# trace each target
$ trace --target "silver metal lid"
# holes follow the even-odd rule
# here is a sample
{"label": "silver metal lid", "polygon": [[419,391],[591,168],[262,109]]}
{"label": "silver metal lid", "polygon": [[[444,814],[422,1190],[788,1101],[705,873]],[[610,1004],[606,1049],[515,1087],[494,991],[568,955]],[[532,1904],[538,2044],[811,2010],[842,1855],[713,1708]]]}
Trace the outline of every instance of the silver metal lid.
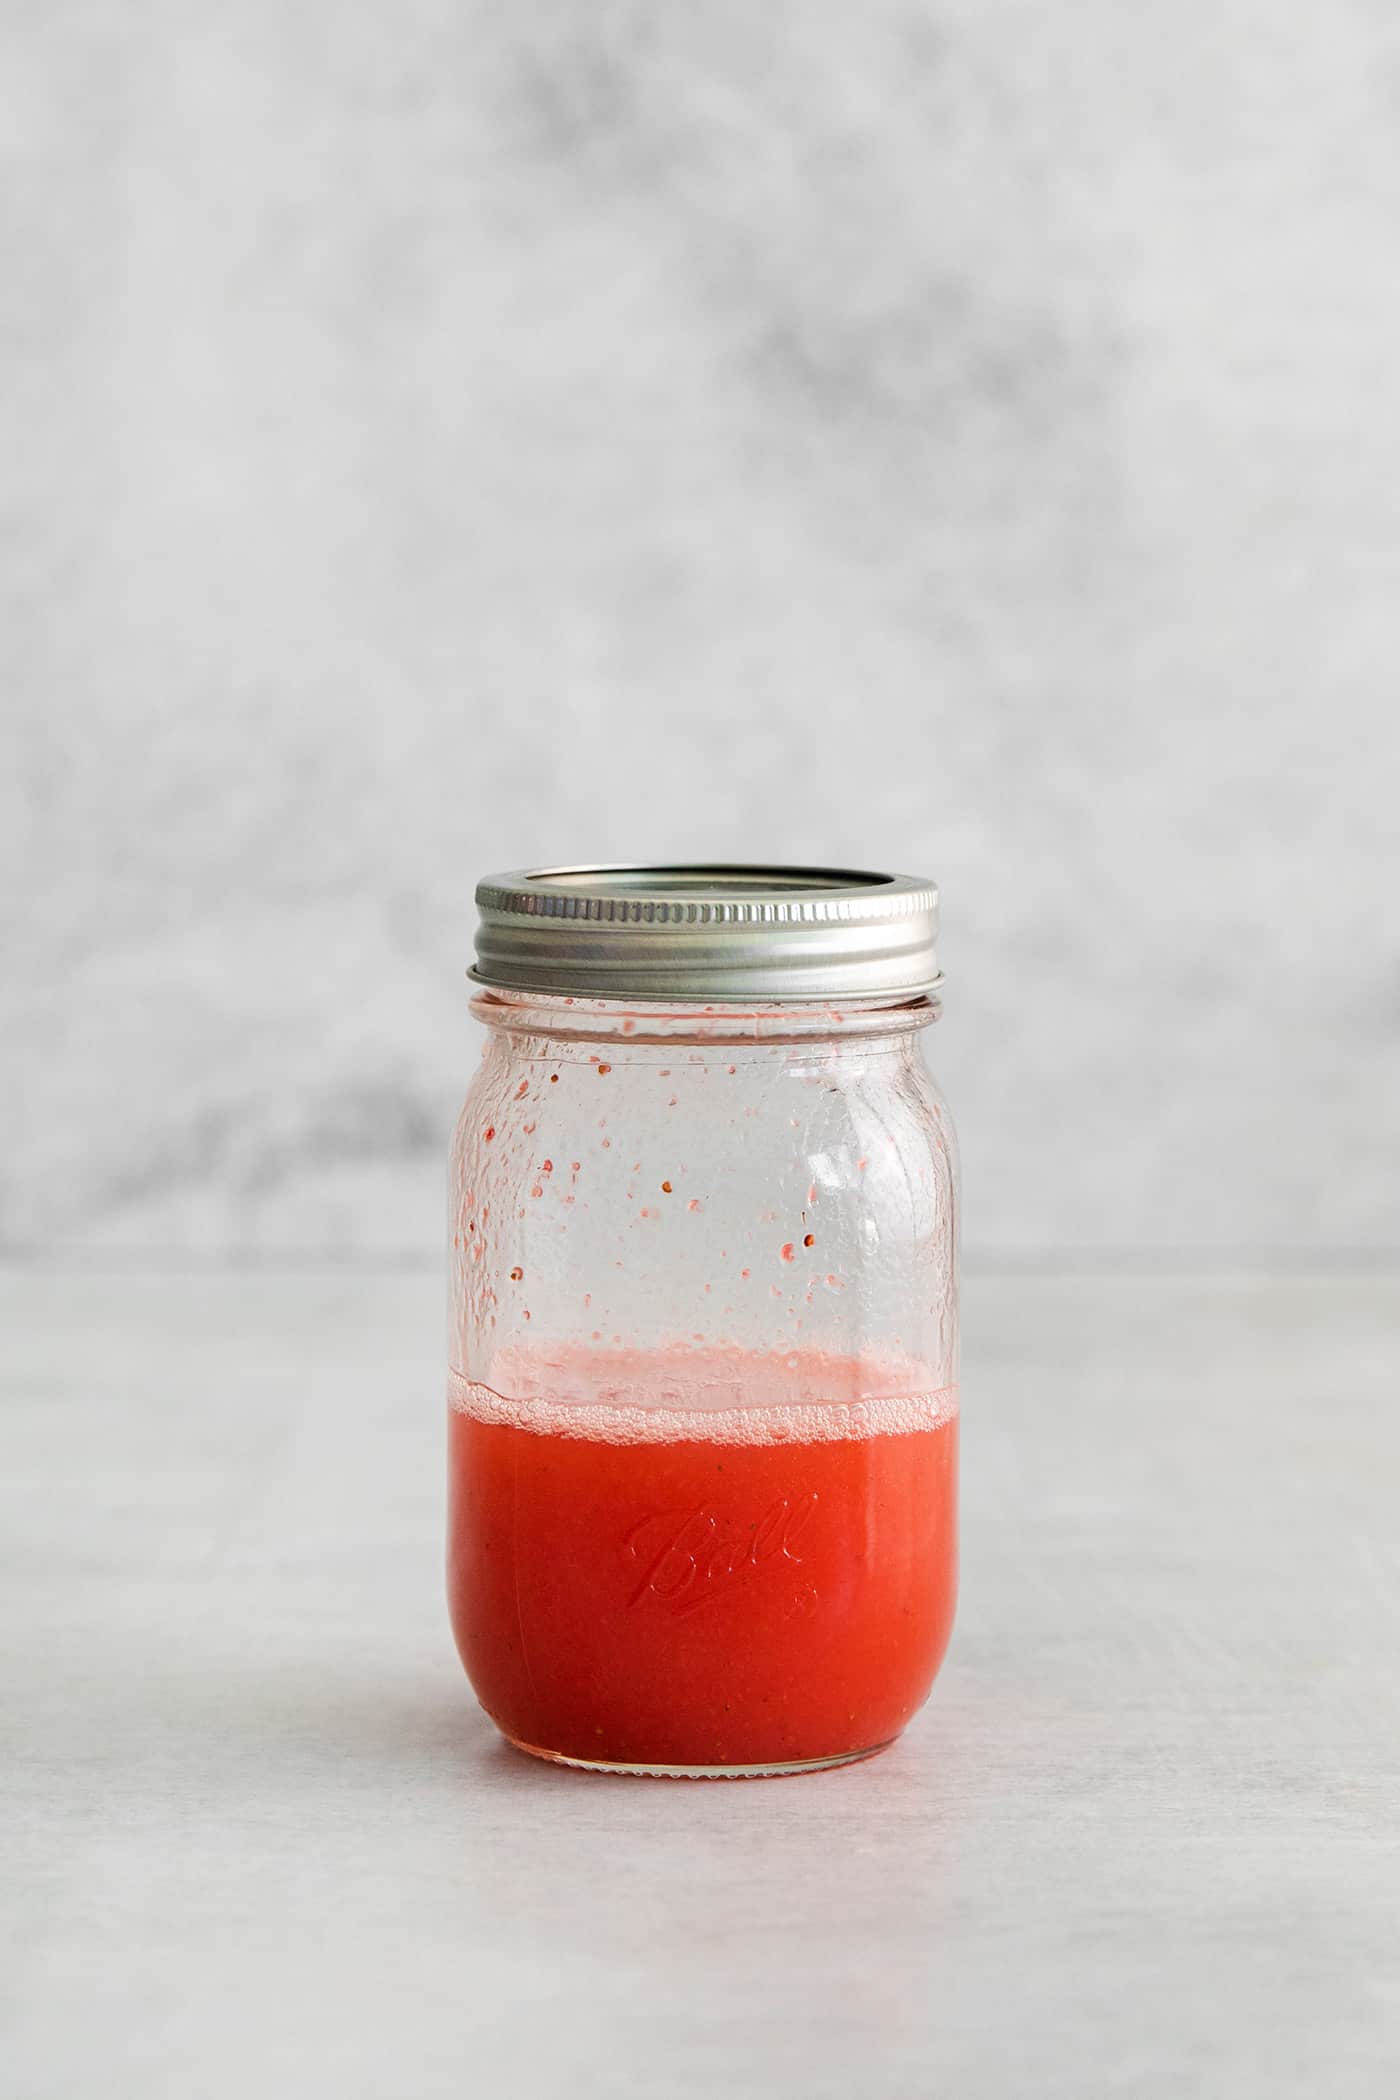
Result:
{"label": "silver metal lid", "polygon": [[933,883],[906,876],[817,868],[699,864],[686,866],[589,866],[524,870],[484,878],[475,892],[479,912],[474,977],[483,984],[545,993],[695,1003],[831,1001],[849,998],[897,1000],[928,994],[940,983],[935,950],[939,895]]}

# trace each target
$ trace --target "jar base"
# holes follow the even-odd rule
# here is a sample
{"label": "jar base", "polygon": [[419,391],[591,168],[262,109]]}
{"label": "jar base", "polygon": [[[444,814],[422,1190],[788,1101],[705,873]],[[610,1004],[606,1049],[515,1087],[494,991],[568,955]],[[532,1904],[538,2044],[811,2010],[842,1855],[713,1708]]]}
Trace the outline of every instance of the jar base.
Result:
{"label": "jar base", "polygon": [[872,1758],[889,1748],[896,1737],[875,1744],[822,1757],[783,1762],[720,1765],[625,1762],[588,1759],[549,1749],[506,1735],[505,1740],[518,1750],[537,1759],[583,1771],[637,1777],[696,1780],[777,1778],[830,1770]]}

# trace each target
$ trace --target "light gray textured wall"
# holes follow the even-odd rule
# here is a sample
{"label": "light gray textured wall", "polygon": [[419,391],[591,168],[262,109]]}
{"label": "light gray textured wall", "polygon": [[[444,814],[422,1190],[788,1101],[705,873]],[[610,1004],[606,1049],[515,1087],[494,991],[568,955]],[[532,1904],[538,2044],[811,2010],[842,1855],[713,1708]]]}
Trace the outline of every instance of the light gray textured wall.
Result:
{"label": "light gray textured wall", "polygon": [[395,6],[3,1],[3,621],[5,1006],[0,1234],[17,1248],[433,1253],[445,1125],[475,1053],[462,984],[474,873],[535,858],[723,854],[862,860],[935,873],[945,888],[950,1009],[935,1047],[965,1133],[968,1239],[975,1250],[1372,1250],[1400,1245],[1400,921],[1397,850],[1400,485],[1400,14],[1375,0],[1284,12],[1271,0],[810,4],[413,0]]}

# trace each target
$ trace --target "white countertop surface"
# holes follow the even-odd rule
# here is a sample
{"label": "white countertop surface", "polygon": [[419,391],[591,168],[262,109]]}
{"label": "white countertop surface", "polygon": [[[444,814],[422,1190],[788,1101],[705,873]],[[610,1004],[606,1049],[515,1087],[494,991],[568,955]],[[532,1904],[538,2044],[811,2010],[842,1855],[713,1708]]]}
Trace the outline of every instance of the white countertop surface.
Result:
{"label": "white countertop surface", "polygon": [[963,1599],[952,1651],[929,1707],[894,1751],[862,1767],[775,1783],[621,1781],[540,1766],[504,1748],[472,1703],[447,1633],[440,1570],[443,1454],[440,1285],[420,1275],[10,1273],[0,1280],[6,1864],[0,1884],[7,2093],[29,2100],[74,2096],[528,2096],[840,2100],[1196,2094],[1374,2100],[1400,2080],[1400,1290],[1394,1277],[1240,1280],[978,1277],[966,1285]]}

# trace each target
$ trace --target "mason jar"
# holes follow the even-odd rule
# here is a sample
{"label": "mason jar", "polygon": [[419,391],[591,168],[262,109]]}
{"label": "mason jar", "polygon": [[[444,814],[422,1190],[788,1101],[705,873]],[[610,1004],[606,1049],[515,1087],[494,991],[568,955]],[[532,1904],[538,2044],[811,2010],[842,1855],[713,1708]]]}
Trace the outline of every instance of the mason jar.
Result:
{"label": "mason jar", "polygon": [[957,1557],[957,1169],[952,1125],[923,1057],[937,1011],[936,890],[916,878],[800,867],[560,867],[488,878],[479,886],[475,1013],[487,1025],[484,1055],[457,1124],[450,1171],[449,1604],[460,1657],[483,1708],[508,1740],[531,1754],[592,1769],[692,1776],[761,1776],[842,1764],[890,1745],[926,1699],[952,1630]]}

